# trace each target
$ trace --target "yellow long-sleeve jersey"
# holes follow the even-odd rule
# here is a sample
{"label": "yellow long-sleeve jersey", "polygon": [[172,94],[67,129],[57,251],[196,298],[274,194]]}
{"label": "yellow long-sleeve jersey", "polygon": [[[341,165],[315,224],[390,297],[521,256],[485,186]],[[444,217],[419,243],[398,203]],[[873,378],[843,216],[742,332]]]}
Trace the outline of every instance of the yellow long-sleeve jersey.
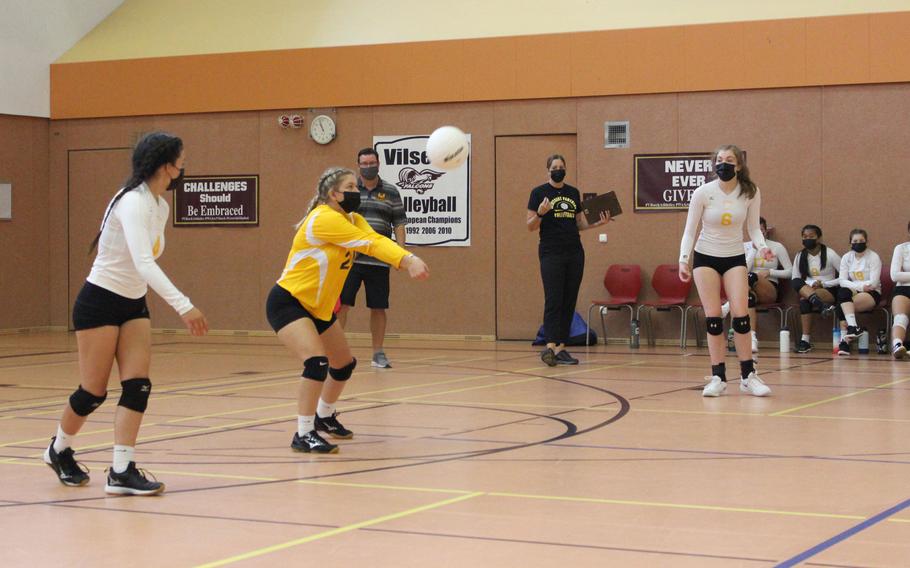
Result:
{"label": "yellow long-sleeve jersey", "polygon": [[276,283],[289,292],[315,317],[322,320],[329,320],[353,262],[355,252],[365,253],[398,268],[402,259],[409,253],[388,238],[376,233],[362,216],[356,213],[347,215],[337,211],[326,205],[320,205],[307,215],[296,234],[284,270]]}

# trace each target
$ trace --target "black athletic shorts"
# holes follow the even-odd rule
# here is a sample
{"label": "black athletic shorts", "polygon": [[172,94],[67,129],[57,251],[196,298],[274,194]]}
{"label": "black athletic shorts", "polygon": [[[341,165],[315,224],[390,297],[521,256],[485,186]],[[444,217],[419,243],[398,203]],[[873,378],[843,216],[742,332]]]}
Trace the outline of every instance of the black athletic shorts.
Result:
{"label": "black athletic shorts", "polygon": [[319,319],[306,310],[292,294],[276,283],[269,293],[266,304],[266,315],[271,326],[276,333],[285,326],[301,318],[307,318],[313,321],[317,331],[321,335],[337,320],[334,313],[328,321]]}
{"label": "black athletic shorts", "polygon": [[75,301],[72,314],[74,329],[77,331],[105,326],[114,326],[119,327],[129,320],[145,318],[150,318],[145,296],[137,299],[126,298],[109,290],[86,281],[79,293]]}
{"label": "black athletic shorts", "polygon": [[389,295],[390,291],[389,280],[390,271],[388,266],[369,265],[355,262],[348,275],[341,293],[341,304],[353,307],[362,281],[366,291],[366,304],[369,309],[389,309]]}
{"label": "black athletic shorts", "polygon": [[863,292],[848,289],[846,290],[850,290],[852,296],[851,301],[857,294],[864,293],[868,294],[872,297],[874,301],[874,305],[878,305],[881,299],[881,293],[877,291]]}
{"label": "black athletic shorts", "polygon": [[713,269],[721,275],[725,274],[728,270],[739,266],[746,267],[746,259],[744,253],[736,256],[728,257],[718,257],[707,255],[694,251],[693,260],[693,269],[701,267],[708,267]]}
{"label": "black athletic shorts", "polygon": [[910,298],[910,286],[899,285],[894,288],[892,298],[900,295],[905,297]]}

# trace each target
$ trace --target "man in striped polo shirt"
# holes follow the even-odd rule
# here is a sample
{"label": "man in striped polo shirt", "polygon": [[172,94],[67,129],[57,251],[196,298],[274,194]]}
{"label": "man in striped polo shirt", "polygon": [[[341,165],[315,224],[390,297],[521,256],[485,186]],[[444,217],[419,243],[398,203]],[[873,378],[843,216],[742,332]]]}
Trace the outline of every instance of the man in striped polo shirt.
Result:
{"label": "man in striped polo shirt", "polygon": [[[370,319],[373,353],[371,366],[385,368],[391,367],[383,347],[387,318],[386,311],[389,306],[389,265],[368,255],[358,254],[346,280],[341,295],[341,306],[338,316],[341,326],[345,325],[348,308],[353,307],[362,282],[366,292],[366,303],[371,312]],[[405,231],[406,215],[399,192],[394,186],[378,177],[379,155],[372,147],[362,149],[358,154],[359,177],[358,181],[361,197],[360,206],[357,210],[377,233],[391,238],[393,229],[397,243],[404,247],[406,235]]]}

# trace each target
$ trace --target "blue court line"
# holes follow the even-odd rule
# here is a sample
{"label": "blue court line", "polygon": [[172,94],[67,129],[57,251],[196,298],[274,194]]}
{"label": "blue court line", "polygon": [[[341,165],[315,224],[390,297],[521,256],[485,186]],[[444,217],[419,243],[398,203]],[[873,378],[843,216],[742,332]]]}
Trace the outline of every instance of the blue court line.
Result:
{"label": "blue court line", "polygon": [[910,506],[910,499],[906,499],[905,501],[872,517],[795,556],[778,564],[775,568],[788,568],[794,566],[823,551],[872,526],[880,522]]}

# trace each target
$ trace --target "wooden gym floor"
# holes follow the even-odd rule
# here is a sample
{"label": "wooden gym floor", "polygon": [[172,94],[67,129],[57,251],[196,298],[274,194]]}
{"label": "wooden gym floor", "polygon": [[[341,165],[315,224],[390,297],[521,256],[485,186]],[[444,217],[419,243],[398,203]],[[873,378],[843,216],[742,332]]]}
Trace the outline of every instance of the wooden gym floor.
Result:
{"label": "wooden gym floor", "polygon": [[[62,487],[40,458],[78,376],[74,334],[36,333],[0,336],[0,527],[3,566],[435,566],[816,566],[910,566],[910,364],[874,355],[837,360],[826,349],[804,355],[762,352],[758,369],[775,392],[764,400],[740,394],[735,381],[720,399],[699,396],[708,362],[706,351],[615,346],[577,350],[581,366],[548,368],[540,364],[535,347],[515,342],[390,341],[387,350],[395,368],[381,371],[360,364],[340,405],[342,422],[357,433],[334,457],[292,453],[288,445],[296,427],[294,395],[301,367],[273,338],[216,336],[197,340],[178,335],[155,335],[152,378],[155,388],[137,449],[137,463],[168,484],[162,497],[106,497],[102,489],[112,443],[111,422],[119,384],[76,439],[77,457],[92,469],[92,483],[82,488]],[[356,356],[369,362],[368,342],[353,340]]]}

